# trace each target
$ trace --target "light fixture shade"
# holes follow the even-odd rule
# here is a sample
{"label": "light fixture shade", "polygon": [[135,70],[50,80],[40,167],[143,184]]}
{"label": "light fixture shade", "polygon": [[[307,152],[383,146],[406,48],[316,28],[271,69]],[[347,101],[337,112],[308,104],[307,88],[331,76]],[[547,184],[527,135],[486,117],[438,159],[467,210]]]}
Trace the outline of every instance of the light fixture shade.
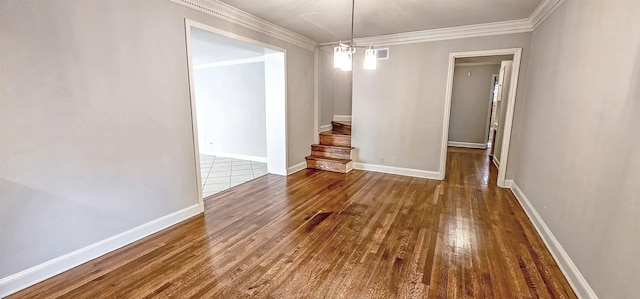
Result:
{"label": "light fixture shade", "polygon": [[334,47],[334,68],[341,68],[343,64],[345,52],[344,51],[344,47],[342,46],[336,46],[338,47]]}
{"label": "light fixture shade", "polygon": [[352,54],[350,49],[346,52],[345,53],[343,63],[341,67],[341,70],[344,71],[351,71],[352,69]]}
{"label": "light fixture shade", "polygon": [[375,49],[370,48],[365,50],[364,63],[364,69],[373,70],[375,70],[377,66],[377,50]]}

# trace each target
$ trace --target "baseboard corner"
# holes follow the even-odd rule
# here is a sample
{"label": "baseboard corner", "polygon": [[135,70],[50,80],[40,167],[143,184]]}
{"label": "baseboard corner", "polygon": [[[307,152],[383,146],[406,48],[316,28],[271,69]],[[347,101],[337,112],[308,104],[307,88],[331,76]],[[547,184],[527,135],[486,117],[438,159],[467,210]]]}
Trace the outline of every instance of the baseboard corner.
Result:
{"label": "baseboard corner", "polygon": [[509,187],[530,220],[556,262],[579,299],[580,298],[598,299],[598,297],[578,268],[553,234],[533,205],[526,196],[514,180],[506,180],[505,182]]}
{"label": "baseboard corner", "polygon": [[290,175],[305,169],[307,168],[306,161],[294,165],[288,168],[287,171],[287,175]]}
{"label": "baseboard corner", "polygon": [[198,203],[193,205],[151,221],[93,244],[87,246],[53,259],[11,275],[0,279],[0,298],[3,298],[80,265],[142,239],[148,236],[200,214],[204,211],[204,203]]}
{"label": "baseboard corner", "polygon": [[352,120],[352,116],[350,115],[334,115],[333,120],[334,121],[342,121],[351,122]]}
{"label": "baseboard corner", "polygon": [[439,172],[429,171],[417,169],[405,168],[394,166],[379,165],[375,164],[370,164],[358,162],[353,162],[353,168],[357,170],[361,170],[392,174],[414,177],[436,180],[442,180],[442,174]]}
{"label": "baseboard corner", "polygon": [[487,149],[487,144],[481,143],[457,142],[459,141],[448,141],[447,144],[448,146],[455,147],[465,148],[480,149]]}

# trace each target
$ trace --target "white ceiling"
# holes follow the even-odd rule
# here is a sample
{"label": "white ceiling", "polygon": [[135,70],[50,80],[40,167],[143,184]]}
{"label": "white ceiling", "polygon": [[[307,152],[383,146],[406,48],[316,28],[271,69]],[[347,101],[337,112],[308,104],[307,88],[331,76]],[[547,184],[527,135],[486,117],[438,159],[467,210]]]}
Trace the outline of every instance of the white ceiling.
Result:
{"label": "white ceiling", "polygon": [[[395,33],[469,25],[523,19],[527,18],[543,0],[384,0],[355,0],[354,37],[364,37]],[[351,0],[221,0],[220,1],[321,43],[349,39],[351,28]]]}
{"label": "white ceiling", "polygon": [[191,46],[193,63],[195,66],[203,64],[241,59],[259,57],[271,52],[271,50],[255,45],[196,28],[191,27]]}

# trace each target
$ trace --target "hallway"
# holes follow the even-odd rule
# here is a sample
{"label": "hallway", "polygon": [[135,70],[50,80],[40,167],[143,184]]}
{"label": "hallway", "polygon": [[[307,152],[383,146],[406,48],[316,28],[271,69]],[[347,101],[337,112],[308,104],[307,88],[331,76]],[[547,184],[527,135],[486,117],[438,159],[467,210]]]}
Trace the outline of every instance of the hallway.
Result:
{"label": "hallway", "polygon": [[347,174],[313,170],[304,170],[287,177],[266,175],[213,196],[206,203],[205,213],[20,292],[9,298],[42,297],[94,298],[99,297],[135,298],[169,296],[211,298],[264,297],[287,298],[311,297],[432,298],[576,298],[573,292],[529,220],[509,190],[496,188],[496,169],[489,161],[486,151],[449,148],[447,180],[439,181],[355,170]]}

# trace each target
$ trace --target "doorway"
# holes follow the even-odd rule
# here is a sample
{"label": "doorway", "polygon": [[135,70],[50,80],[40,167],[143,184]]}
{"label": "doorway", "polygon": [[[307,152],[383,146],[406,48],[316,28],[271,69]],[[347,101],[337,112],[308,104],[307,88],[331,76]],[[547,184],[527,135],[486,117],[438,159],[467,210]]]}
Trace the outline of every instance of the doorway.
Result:
{"label": "doorway", "polygon": [[[286,50],[186,19],[185,24],[188,66],[195,162],[199,199],[203,202],[203,186],[211,170],[215,166],[219,168],[220,172],[213,181],[217,184],[223,180],[222,171],[228,171],[229,188],[234,185],[232,167],[236,166],[237,179],[253,179],[256,172],[286,175],[287,166],[286,105]],[[219,166],[215,165],[216,161],[220,161]],[[210,189],[206,195],[212,194]]]}
{"label": "doorway", "polygon": [[496,138],[492,143],[492,147],[499,147],[501,152],[497,153],[497,160],[500,161],[498,168],[498,172],[497,185],[504,188],[509,187],[505,181],[509,152],[509,148],[511,137],[511,132],[516,96],[522,50],[521,48],[516,48],[512,49],[505,49],[455,53],[451,53],[449,57],[449,65],[445,109],[445,120],[443,130],[443,139],[441,151],[441,157],[440,172],[443,180],[446,176],[447,150],[448,146],[451,114],[452,102],[453,86],[456,64],[456,59],[476,59],[486,57],[493,57],[501,60],[507,56],[512,59],[508,74],[501,62],[501,72],[506,83],[502,84],[502,95],[498,95],[504,100],[495,108],[498,110],[503,110],[503,116],[499,116],[502,121],[499,125],[501,129],[496,131]]}

